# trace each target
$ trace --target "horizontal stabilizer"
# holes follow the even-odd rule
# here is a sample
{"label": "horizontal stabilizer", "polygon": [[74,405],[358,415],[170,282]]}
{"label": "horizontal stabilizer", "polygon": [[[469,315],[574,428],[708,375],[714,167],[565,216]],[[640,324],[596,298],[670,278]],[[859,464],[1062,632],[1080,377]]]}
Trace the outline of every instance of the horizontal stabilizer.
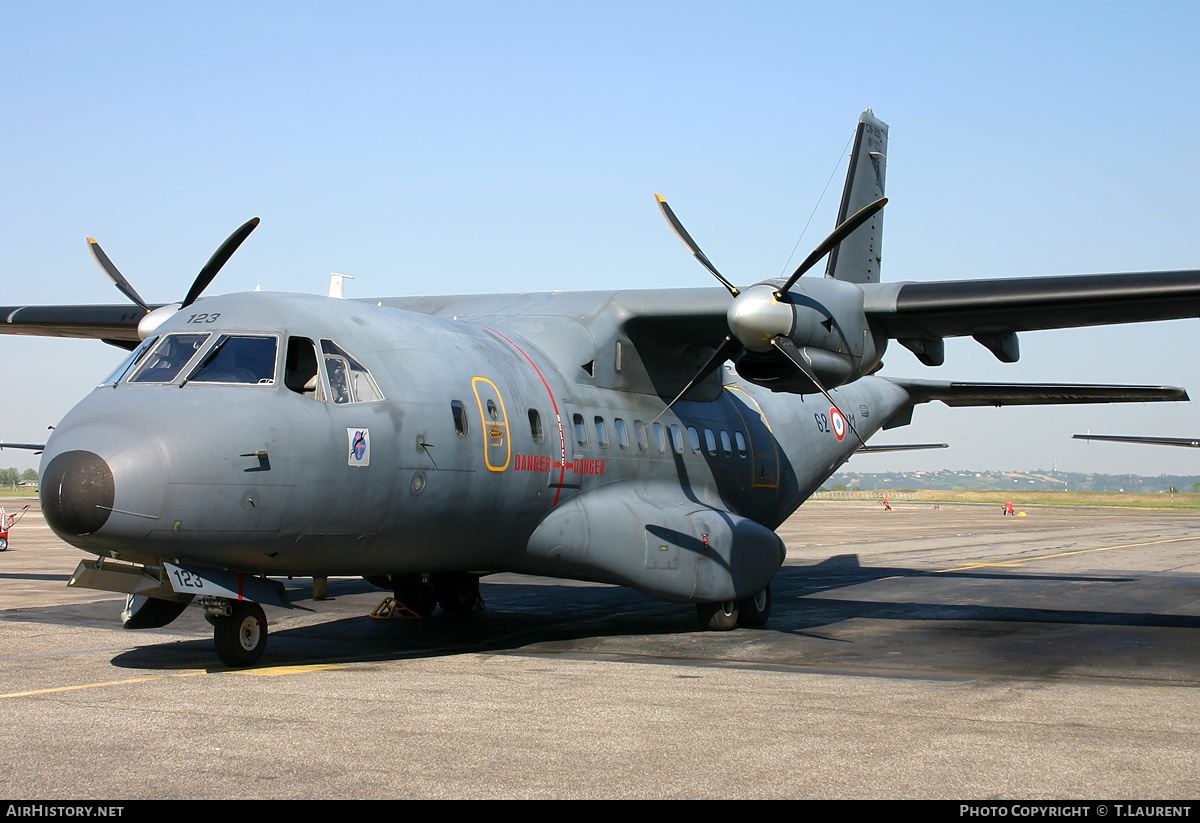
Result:
{"label": "horizontal stabilizer", "polygon": [[906,391],[915,404],[938,400],[950,406],[987,406],[1179,401],[1190,400],[1183,388],[1163,386],[1135,386],[1088,384],[1047,384],[979,383],[893,379],[888,379]]}
{"label": "horizontal stabilizer", "polygon": [[1200,448],[1200,439],[1156,436],[1131,436],[1075,434],[1074,439],[1122,442]]}
{"label": "horizontal stabilizer", "polygon": [[950,444],[944,443],[930,443],[926,444],[906,444],[884,445],[873,445],[865,444],[861,446],[856,450],[855,454],[868,453],[889,452],[933,449],[948,448]]}

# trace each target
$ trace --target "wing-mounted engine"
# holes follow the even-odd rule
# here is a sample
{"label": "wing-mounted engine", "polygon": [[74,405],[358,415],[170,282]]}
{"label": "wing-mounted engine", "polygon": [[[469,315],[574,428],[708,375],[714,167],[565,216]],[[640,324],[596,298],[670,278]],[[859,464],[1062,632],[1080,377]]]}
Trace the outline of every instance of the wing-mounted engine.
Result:
{"label": "wing-mounted engine", "polygon": [[[876,370],[886,341],[868,327],[861,284],[878,282],[882,228],[881,211],[888,201],[883,195],[886,140],[886,127],[868,111],[860,120],[838,226],[784,282],[765,281],[741,290],[724,277],[700,249],[661,195],[656,196],[661,210],[672,230],[694,257],[728,290],[733,299],[727,312],[728,335],[680,396],[685,394],[727,360],[736,360],[739,375],[773,390],[800,393],[820,391],[836,406],[828,390]],[[822,281],[799,281],[805,273],[846,241],[854,252],[830,269]]]}
{"label": "wing-mounted engine", "polygon": [[[746,289],[731,303],[727,316],[731,335],[743,349],[735,358],[737,370],[745,379],[778,391],[809,393],[846,384],[877,369],[887,340],[875,338],[868,327],[863,306],[863,292],[857,285],[827,278],[801,281],[785,292],[774,282],[759,283]],[[795,357],[804,363],[798,368]]]}
{"label": "wing-mounted engine", "polygon": [[520,571],[623,585],[671,602],[711,603],[744,599],[764,590],[785,558],[785,549],[779,537],[765,526],[717,507],[704,504],[676,482],[635,480],[606,484],[573,497],[549,514],[530,537]]}

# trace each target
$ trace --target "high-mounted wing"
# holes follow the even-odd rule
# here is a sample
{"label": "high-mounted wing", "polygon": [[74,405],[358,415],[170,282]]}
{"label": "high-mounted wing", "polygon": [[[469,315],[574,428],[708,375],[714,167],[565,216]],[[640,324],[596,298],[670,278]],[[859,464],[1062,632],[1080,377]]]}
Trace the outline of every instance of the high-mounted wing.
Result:
{"label": "high-mounted wing", "polygon": [[864,310],[872,326],[911,349],[926,365],[941,365],[943,337],[973,336],[1006,362],[1017,360],[1016,332],[1200,317],[1200,270],[1179,271],[1036,277],[991,280],[888,284],[866,288]]}
{"label": "high-mounted wing", "polygon": [[19,306],[0,307],[0,333],[58,337],[99,339],[126,348],[134,348],[140,341],[137,324],[148,314],[135,305],[61,305],[57,306]]}
{"label": "high-mounted wing", "polygon": [[[105,275],[134,305],[76,305],[0,307],[0,333],[45,336],[98,339],[123,348],[134,349],[171,311],[155,313],[164,304],[148,304],[141,297],[95,240],[89,237],[87,241],[91,253]],[[198,274],[179,308],[191,305],[212,281],[226,262],[261,221],[256,217],[243,224],[221,244]]]}
{"label": "high-mounted wing", "polygon": [[1106,441],[1175,446],[1183,447],[1200,448],[1200,439],[1156,436],[1131,436],[1076,434],[1073,439]]}

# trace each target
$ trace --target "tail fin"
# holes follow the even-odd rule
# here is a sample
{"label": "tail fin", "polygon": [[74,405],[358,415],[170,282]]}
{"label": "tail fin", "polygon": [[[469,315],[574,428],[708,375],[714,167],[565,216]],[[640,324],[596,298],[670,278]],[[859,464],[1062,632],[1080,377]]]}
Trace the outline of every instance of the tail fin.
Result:
{"label": "tail fin", "polygon": [[[870,108],[860,117],[836,226],[860,209],[884,196],[884,189],[888,126],[874,116]],[[879,283],[883,225],[882,210],[842,242],[831,254],[825,276],[844,281],[859,283]]]}

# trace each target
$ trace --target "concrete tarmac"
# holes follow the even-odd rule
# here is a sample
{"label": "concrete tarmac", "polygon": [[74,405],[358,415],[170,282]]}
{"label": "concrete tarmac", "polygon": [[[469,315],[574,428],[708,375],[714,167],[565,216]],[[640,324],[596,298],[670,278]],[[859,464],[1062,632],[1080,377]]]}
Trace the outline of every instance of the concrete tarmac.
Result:
{"label": "concrete tarmac", "polygon": [[766,628],[717,633],[697,632],[695,610],[613,587],[508,575],[484,578],[482,612],[417,620],[373,620],[369,613],[388,594],[356,579],[330,579],[326,601],[311,601],[311,580],[287,581],[299,610],[267,609],[272,634],[261,667],[230,671],[219,664],[204,614],[195,605],[165,629],[129,633],[119,626],[123,598],[64,585],[83,555],[54,538],[32,501],[2,500],[9,511],[31,502],[0,560],[0,782],[10,799],[389,798],[875,798],[1171,800],[1200,797],[1200,515],[1112,509],[1025,507],[1026,516],[1003,517],[999,506],[915,503],[809,502],[780,530],[790,554],[773,585],[772,617]]}

